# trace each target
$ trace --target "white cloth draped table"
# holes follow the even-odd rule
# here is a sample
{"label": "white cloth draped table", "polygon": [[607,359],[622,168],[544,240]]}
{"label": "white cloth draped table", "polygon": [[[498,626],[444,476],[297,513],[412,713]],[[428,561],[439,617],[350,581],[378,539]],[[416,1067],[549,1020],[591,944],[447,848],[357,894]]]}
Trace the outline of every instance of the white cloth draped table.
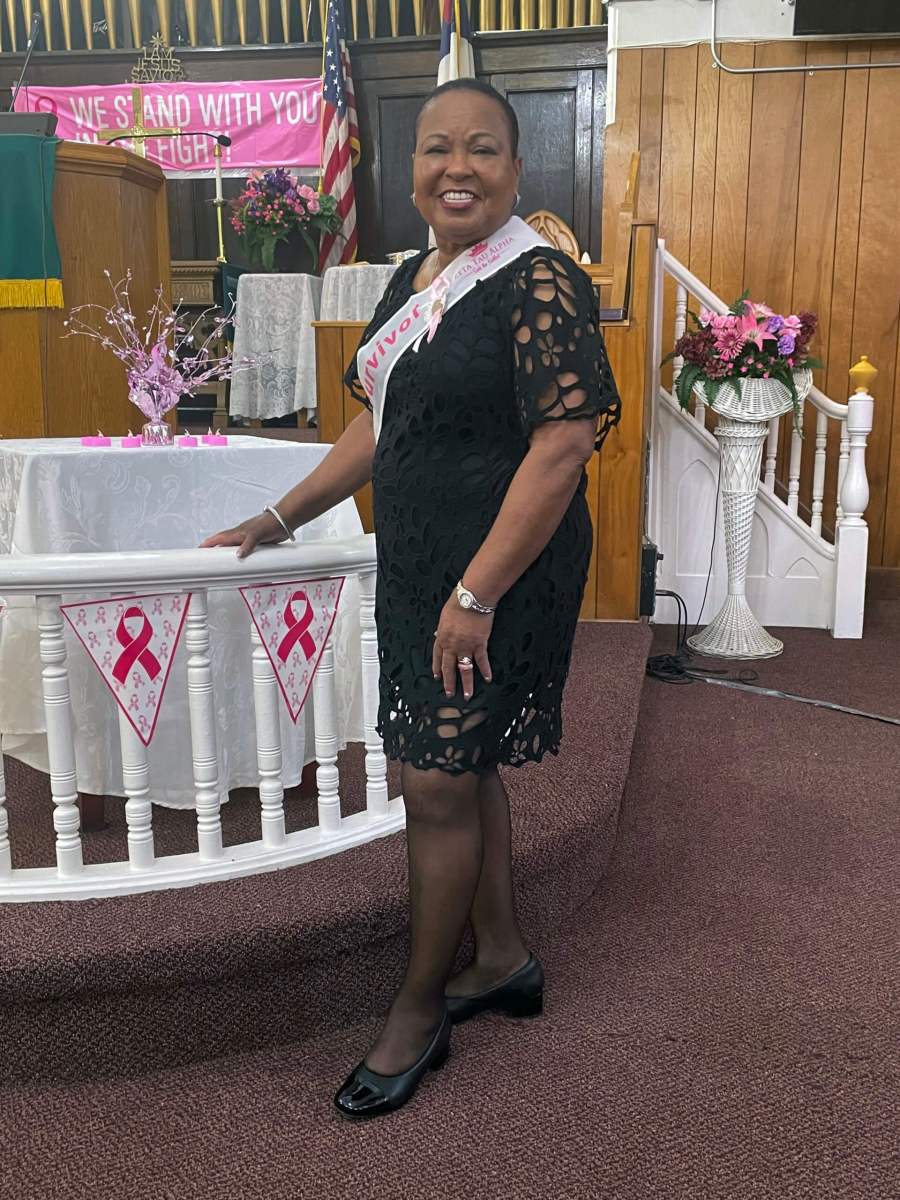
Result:
{"label": "white cloth draped table", "polygon": [[325,273],[320,308],[320,319],[324,321],[369,321],[387,285],[397,268],[392,265],[372,264],[331,267]]}
{"label": "white cloth draped table", "polygon": [[314,413],[316,406],[315,338],[312,322],[318,319],[323,282],[320,277],[303,274],[244,274],[239,277],[236,302],[234,356],[238,359],[244,356],[259,357],[263,360],[256,366],[236,374],[231,383],[229,415],[255,419],[277,418],[302,409]]}
{"label": "white cloth draped table", "polygon": [[[84,449],[77,438],[0,442],[0,553],[93,552],[196,547],[208,534],[236,524],[274,502],[318,464],[331,447],[237,436],[225,447],[121,449]],[[248,611],[237,590],[209,592],[209,615],[222,801],[230,788],[258,785]],[[0,622],[0,728],[5,752],[42,771],[48,771],[36,611],[31,597],[11,596]],[[78,787],[87,794],[123,795],[117,706],[85,650],[66,626],[67,662],[74,723]],[[184,636],[182,632],[149,754],[153,802],[176,808],[194,807]],[[332,635],[335,652],[339,744],[363,740],[357,580],[346,581]],[[295,728],[283,706],[281,723],[285,787],[298,784],[304,763],[315,759],[311,696]],[[363,532],[352,498],[298,531],[298,539],[346,538]]]}

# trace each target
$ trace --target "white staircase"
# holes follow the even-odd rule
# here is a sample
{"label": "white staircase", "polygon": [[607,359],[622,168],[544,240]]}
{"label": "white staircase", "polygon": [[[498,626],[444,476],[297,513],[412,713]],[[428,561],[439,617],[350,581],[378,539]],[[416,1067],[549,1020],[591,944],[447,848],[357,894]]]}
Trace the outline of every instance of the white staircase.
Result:
{"label": "white staircase", "polygon": [[[864,515],[869,496],[865,462],[866,440],[872,426],[873,401],[866,388],[877,373],[865,361],[850,373],[855,389],[847,404],[836,403],[814,387],[803,409],[815,412],[814,443],[804,451],[813,458],[810,509],[800,508],[801,465],[806,440],[791,428],[788,480],[783,486],[775,479],[781,422],[794,423],[791,413],[771,423],[758,495],[747,580],[747,598],[763,625],[827,628],[838,638],[862,637],[868,538]],[[664,330],[670,329],[671,345],[684,333],[688,301],[723,314],[729,306],[667,252],[661,240],[657,252],[653,350],[656,367],[653,382],[647,532],[663,556],[658,572],[657,587],[678,593],[686,601],[690,625],[707,623],[725,599],[727,580],[721,506],[718,501],[719,453],[702,404],[686,413],[665,386],[659,364],[667,351]],[[834,538],[823,524],[826,480],[835,480]],[[677,612],[674,600],[659,597],[654,621],[675,624]],[[829,462],[828,422],[840,422],[840,439],[832,439],[834,462]],[[676,357],[672,366],[676,378],[681,365]],[[674,281],[674,288],[665,288],[666,277]]]}

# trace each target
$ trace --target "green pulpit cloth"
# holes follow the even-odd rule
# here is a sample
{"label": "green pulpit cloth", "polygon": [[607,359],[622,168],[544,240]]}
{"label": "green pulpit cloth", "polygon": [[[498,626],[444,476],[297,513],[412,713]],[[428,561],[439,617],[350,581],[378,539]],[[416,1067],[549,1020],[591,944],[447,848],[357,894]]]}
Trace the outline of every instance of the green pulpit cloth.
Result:
{"label": "green pulpit cloth", "polygon": [[34,135],[0,134],[0,178],[3,182],[0,198],[0,308],[63,307],[60,256],[53,222],[52,203],[57,138]]}

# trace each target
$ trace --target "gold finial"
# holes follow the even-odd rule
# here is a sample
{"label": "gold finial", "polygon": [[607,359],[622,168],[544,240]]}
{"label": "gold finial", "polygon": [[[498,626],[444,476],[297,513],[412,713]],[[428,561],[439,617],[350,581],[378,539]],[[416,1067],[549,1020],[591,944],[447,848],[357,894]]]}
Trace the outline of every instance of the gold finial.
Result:
{"label": "gold finial", "polygon": [[879,372],[869,361],[868,357],[863,355],[855,366],[850,369],[849,373],[852,386],[855,392],[869,392]]}

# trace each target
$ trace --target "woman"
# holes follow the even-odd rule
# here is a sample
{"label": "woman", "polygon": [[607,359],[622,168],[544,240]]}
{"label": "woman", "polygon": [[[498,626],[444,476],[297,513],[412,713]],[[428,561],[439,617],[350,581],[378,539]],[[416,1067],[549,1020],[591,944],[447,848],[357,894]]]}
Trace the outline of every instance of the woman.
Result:
{"label": "woman", "polygon": [[[400,761],[407,819],[411,946],[404,980],[375,1043],[334,1098],[341,1115],[361,1119],[397,1109],[411,1097],[423,1075],[447,1058],[452,1023],[492,1009],[514,1016],[536,1015],[542,1008],[543,970],[525,946],[514,912],[508,800],[497,767],[536,761],[560,746],[560,704],[592,546],[584,466],[618,414],[618,399],[606,359],[590,281],[566,255],[547,247],[513,212],[521,167],[516,116],[506,100],[481,81],[464,79],[440,86],[423,105],[416,128],[413,202],[434,233],[436,248],[405,262],[389,283],[345,382],[364,406],[319,467],[269,511],[203,544],[238,546],[239,556],[284,536],[373,480],[378,561],[376,614],[381,668],[379,728],[389,754]],[[468,918],[477,947],[471,965],[447,982]]]}

